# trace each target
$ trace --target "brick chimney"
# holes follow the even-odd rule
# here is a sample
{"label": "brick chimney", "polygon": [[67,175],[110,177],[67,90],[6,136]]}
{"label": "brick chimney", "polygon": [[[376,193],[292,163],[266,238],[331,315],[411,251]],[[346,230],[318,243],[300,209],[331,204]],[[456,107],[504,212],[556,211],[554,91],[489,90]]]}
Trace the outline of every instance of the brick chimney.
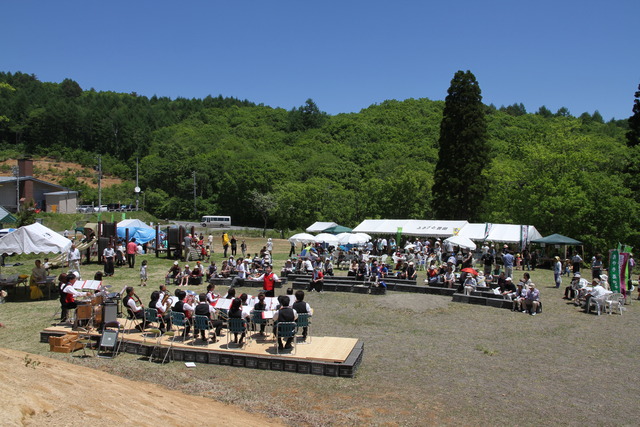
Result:
{"label": "brick chimney", "polygon": [[[26,158],[18,159],[18,172],[20,178],[33,176],[33,160]],[[33,181],[29,180],[24,180],[20,182],[20,198],[25,200],[26,203],[33,199]]]}

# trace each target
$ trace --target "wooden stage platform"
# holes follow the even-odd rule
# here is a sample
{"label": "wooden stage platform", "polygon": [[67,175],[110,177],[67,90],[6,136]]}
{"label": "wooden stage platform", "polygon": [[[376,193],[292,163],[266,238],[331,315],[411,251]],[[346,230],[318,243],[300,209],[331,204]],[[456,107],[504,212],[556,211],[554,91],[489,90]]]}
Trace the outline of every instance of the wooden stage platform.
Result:
{"label": "wooden stage platform", "polygon": [[[156,338],[150,333],[142,333],[132,330],[120,335],[122,339],[122,351],[147,357],[153,353],[154,358],[161,360],[170,347],[172,352],[169,356],[174,361],[226,365],[237,367],[293,372],[307,374],[352,378],[362,360],[364,350],[362,341],[352,338],[311,336],[310,343],[301,343],[301,337],[297,337],[296,353],[286,352],[276,353],[276,342],[271,333],[264,338],[253,332],[247,345],[241,348],[232,343],[227,347],[226,329],[216,343],[207,343],[191,338],[183,342],[181,337],[161,337],[159,347]],[[70,325],[57,325],[46,328],[40,332],[40,341],[47,344],[50,336],[61,336],[73,331]],[[90,333],[97,344],[100,339],[100,330]]]}

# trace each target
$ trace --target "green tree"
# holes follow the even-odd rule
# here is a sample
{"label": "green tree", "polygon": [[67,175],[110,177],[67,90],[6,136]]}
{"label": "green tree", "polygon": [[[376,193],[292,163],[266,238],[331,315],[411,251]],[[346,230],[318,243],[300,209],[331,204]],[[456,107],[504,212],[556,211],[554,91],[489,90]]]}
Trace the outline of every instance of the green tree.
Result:
{"label": "green tree", "polygon": [[303,106],[291,110],[289,117],[291,131],[305,131],[310,129],[321,128],[327,119],[327,114],[321,111],[312,99],[307,99]]}
{"label": "green tree", "polygon": [[440,128],[439,151],[434,177],[432,211],[437,219],[464,219],[473,221],[479,219],[482,201],[488,189],[487,180],[483,172],[489,161],[489,147],[487,141],[487,126],[480,88],[475,76],[469,71],[458,71],[451,82],[446,99]]}
{"label": "green tree", "polygon": [[536,113],[536,114],[546,118],[549,118],[553,116],[553,113],[547,107],[543,105],[539,109]]}
{"label": "green tree", "polygon": [[268,193],[262,193],[254,190],[250,193],[250,197],[251,203],[255,210],[259,212],[264,222],[263,233],[263,237],[266,237],[266,231],[268,220],[272,212],[276,211],[277,207],[277,202],[275,198],[272,194]]}
{"label": "green tree", "polygon": [[635,97],[634,104],[632,109],[633,115],[629,117],[628,122],[629,126],[629,130],[626,135],[627,140],[627,144],[629,147],[633,147],[637,146],[640,142],[640,84],[638,87],[638,91],[635,92]]}

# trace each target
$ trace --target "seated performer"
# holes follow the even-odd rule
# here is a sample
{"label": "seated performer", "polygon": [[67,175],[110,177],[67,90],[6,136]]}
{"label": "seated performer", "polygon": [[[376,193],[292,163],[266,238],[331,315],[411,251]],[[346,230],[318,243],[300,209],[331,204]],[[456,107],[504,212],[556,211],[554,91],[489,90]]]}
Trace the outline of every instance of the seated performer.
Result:
{"label": "seated performer", "polygon": [[[243,319],[244,325],[246,329],[246,321],[244,320],[241,300],[238,298],[234,298],[232,302],[228,313],[229,319],[236,318]],[[239,342],[238,339],[238,334],[234,332],[234,337],[233,342],[242,345],[245,338],[246,333],[244,331],[241,335]]]}
{"label": "seated performer", "polygon": [[[308,303],[303,300],[305,295],[303,290],[299,290],[295,292],[296,303],[295,301],[291,307],[299,314],[311,314],[311,309]],[[303,327],[303,331],[302,334],[303,340],[306,340],[308,329],[308,327]]]}
{"label": "seated performer", "polygon": [[[220,335],[223,325],[223,321],[217,319],[217,316],[214,315],[216,311],[214,307],[209,304],[207,300],[207,294],[202,293],[200,296],[200,303],[196,305],[194,311],[195,315],[204,316],[208,319],[210,323],[215,329],[214,334],[212,338],[212,342],[215,343],[216,341],[216,337]],[[206,336],[206,330],[200,330],[201,338],[203,341],[207,341]],[[194,329],[194,337],[197,337],[198,333],[198,329]]]}
{"label": "seated performer", "polygon": [[[283,322],[295,322],[298,316],[297,312],[289,306],[290,302],[289,296],[283,296],[279,299],[282,305],[282,307],[275,313],[273,318],[274,326],[274,333],[276,333],[278,323]],[[282,339],[278,336],[278,349],[291,349],[292,347],[293,337],[288,337],[286,343],[283,347]]]}
{"label": "seated performer", "polygon": [[167,329],[170,329],[170,317],[168,307],[162,304],[161,292],[157,291],[153,291],[151,295],[151,299],[149,303],[149,308],[153,308],[157,310],[157,314],[160,332],[165,333],[165,326],[167,326]]}
{"label": "seated performer", "polygon": [[74,273],[69,273],[66,278],[66,282],[63,284],[61,284],[61,297],[64,298],[63,312],[66,310],[63,321],[67,321],[68,314],[68,310],[77,308],[77,304],[75,301],[76,297],[86,296],[88,293],[76,291],[73,286],[77,279]]}
{"label": "seated performer", "polygon": [[[136,303],[137,296],[134,300],[134,288],[129,286],[125,289],[126,295],[122,301],[130,317],[134,319],[144,319],[144,312],[143,307],[141,303],[138,298],[138,302],[140,302],[140,307]],[[136,329],[141,330],[143,329],[141,324],[136,325]]]}
{"label": "seated performer", "polygon": [[181,290],[176,294],[179,300],[173,308],[173,311],[183,313],[185,316],[185,321],[184,338],[186,339],[189,335],[191,327],[191,322],[194,310],[194,307],[187,302],[186,301],[187,295],[185,291]]}
{"label": "seated performer", "polygon": [[[253,310],[256,311],[265,311],[266,309],[265,298],[265,294],[261,291],[258,295],[258,301],[254,306]],[[260,331],[259,333],[262,337],[264,334],[266,324],[261,322],[260,327]]]}
{"label": "seated performer", "polygon": [[213,305],[220,296],[216,293],[215,292],[215,284],[209,284],[207,287],[206,300],[209,304]]}

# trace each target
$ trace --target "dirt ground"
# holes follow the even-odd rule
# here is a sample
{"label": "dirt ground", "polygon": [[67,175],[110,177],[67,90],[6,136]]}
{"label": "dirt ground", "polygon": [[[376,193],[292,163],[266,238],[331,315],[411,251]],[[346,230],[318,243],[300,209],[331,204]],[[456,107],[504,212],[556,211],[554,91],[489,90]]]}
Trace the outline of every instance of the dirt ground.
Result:
{"label": "dirt ground", "polygon": [[[200,420],[210,420],[212,425],[243,426],[249,425],[274,426],[283,424],[266,417],[248,413],[240,409],[203,397],[191,396],[153,384],[127,380],[113,375],[62,361],[14,350],[0,349],[0,392],[3,402],[1,426],[81,426],[90,425],[95,426],[134,425],[139,426],[182,425],[196,414]],[[188,402],[188,408],[193,408],[188,415],[178,409],[177,402]]]}
{"label": "dirt ground", "polygon": [[[94,182],[95,173],[89,169],[75,163],[59,161],[48,158],[33,160],[34,173],[34,177],[48,182],[59,183],[66,173],[71,174],[79,173],[78,180],[86,184],[90,187],[97,188],[97,182]],[[122,179],[107,176],[103,176],[102,183],[102,187],[109,187],[113,185],[123,183]],[[9,159],[0,163],[0,165],[7,165],[11,167],[17,165],[17,160],[13,159]],[[11,172],[0,172],[0,176],[12,176]]]}

